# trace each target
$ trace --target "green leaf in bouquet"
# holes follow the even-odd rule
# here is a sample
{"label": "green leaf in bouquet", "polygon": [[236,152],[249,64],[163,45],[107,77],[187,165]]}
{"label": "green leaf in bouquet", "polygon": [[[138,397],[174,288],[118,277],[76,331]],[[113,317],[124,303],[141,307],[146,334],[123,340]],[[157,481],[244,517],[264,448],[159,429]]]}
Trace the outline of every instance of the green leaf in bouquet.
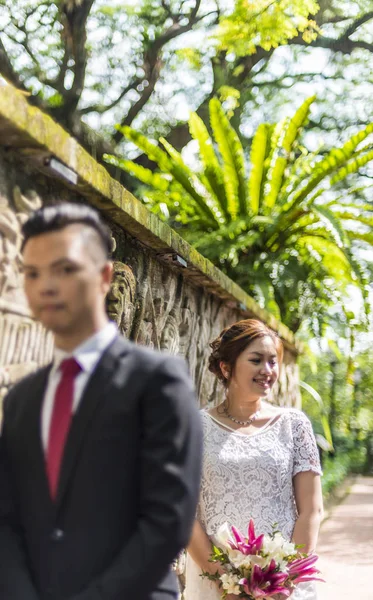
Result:
{"label": "green leaf in bouquet", "polygon": [[212,550],[211,557],[208,562],[218,562],[223,565],[230,563],[229,558],[227,554],[221,549],[218,547],[214,545],[212,545]]}
{"label": "green leaf in bouquet", "polygon": [[272,531],[270,535],[273,538],[277,533],[281,533],[279,529],[278,528],[278,523],[276,522],[272,524]]}
{"label": "green leaf in bouquet", "polygon": [[219,582],[220,587],[221,586],[220,577],[220,575],[218,571],[217,571],[213,574],[206,571],[202,571],[202,572],[200,575],[200,577],[209,579],[210,581]]}
{"label": "green leaf in bouquet", "polygon": [[218,571],[217,571],[214,573],[213,574],[206,571],[202,571],[202,572],[201,576],[206,577],[211,580],[213,581],[218,580],[220,576]]}

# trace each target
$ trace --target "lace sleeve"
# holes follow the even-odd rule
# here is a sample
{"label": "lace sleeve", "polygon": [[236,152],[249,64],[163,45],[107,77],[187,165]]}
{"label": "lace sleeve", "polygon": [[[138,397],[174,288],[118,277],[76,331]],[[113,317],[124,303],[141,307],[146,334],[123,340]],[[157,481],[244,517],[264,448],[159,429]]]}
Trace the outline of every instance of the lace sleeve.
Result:
{"label": "lace sleeve", "polygon": [[317,446],[311,423],[304,413],[300,411],[292,411],[293,452],[293,476],[300,472],[311,471],[321,475],[322,473]]}

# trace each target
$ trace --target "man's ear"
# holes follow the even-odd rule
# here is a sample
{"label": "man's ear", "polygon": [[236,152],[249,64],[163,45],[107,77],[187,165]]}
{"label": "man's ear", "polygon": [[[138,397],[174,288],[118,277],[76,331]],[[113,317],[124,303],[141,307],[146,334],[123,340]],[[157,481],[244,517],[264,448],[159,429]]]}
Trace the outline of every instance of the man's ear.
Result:
{"label": "man's ear", "polygon": [[101,271],[103,287],[106,295],[109,292],[111,285],[113,277],[113,262],[111,261],[106,261],[103,266]]}

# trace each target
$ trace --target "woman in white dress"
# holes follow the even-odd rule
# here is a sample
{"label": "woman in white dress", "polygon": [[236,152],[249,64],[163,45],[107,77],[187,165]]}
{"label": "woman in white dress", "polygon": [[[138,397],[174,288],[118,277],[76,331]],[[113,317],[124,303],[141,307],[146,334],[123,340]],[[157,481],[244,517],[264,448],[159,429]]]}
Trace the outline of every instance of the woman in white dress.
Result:
{"label": "woman in white dress", "polygon": [[[226,394],[224,402],[213,409],[200,411],[204,429],[204,461],[200,500],[186,561],[186,587],[184,593],[185,600],[220,600],[222,592],[218,584],[200,576],[202,570],[212,573],[223,570],[209,561],[211,545],[220,526],[226,522],[246,533],[250,517],[254,519],[256,534],[271,533],[274,523],[287,539],[302,545],[306,553],[315,549],[322,512],[321,473],[318,453],[310,422],[303,412],[295,409],[275,407],[265,401],[278,377],[283,351],[282,342],[275,333],[258,320],[249,319],[240,321],[225,329],[212,344],[209,369],[224,383]],[[314,582],[300,584],[292,596],[292,600],[317,600]],[[237,596],[229,594],[227,600],[236,600]]]}

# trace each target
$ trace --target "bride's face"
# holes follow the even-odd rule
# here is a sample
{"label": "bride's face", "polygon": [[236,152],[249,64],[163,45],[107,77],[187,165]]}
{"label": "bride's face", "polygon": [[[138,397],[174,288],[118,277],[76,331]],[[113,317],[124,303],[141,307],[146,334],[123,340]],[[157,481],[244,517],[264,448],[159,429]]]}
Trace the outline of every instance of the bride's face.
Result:
{"label": "bride's face", "polygon": [[233,372],[229,382],[229,389],[231,392],[241,394],[254,400],[259,398],[268,396],[274,384],[278,378],[279,372],[278,356],[274,342],[268,335],[254,340],[237,358]]}

